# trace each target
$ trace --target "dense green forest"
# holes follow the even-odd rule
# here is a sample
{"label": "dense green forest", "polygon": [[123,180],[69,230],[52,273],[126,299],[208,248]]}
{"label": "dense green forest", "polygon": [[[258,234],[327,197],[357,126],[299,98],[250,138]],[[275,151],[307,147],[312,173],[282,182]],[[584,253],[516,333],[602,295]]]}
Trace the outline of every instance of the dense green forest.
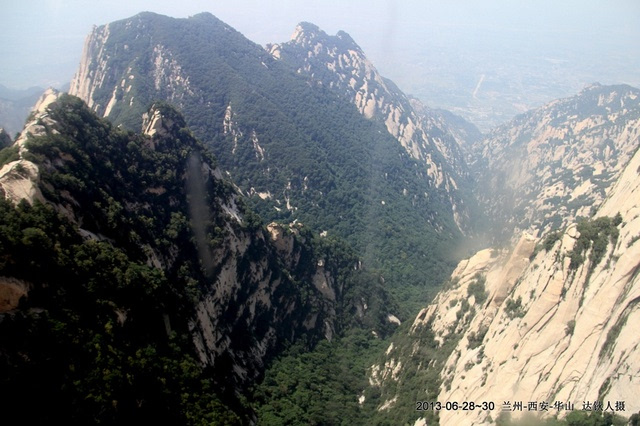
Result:
{"label": "dense green forest", "polygon": [[293,346],[283,353],[268,369],[263,381],[254,388],[252,396],[259,424],[264,425],[360,425],[371,424],[372,416],[376,411],[377,400],[370,398],[359,403],[358,396],[363,394],[368,385],[367,378],[367,370],[377,352],[382,351],[385,341],[372,336],[370,332],[360,329],[352,329],[343,336],[333,342],[323,341],[311,351],[307,351],[299,345]]}
{"label": "dense green forest", "polygon": [[[0,353],[2,401],[24,421],[33,424],[64,420],[72,424],[115,424],[127,421],[169,421],[173,423],[206,424],[208,419],[235,424],[241,421],[216,395],[214,382],[193,355],[186,323],[176,320],[189,313],[188,294],[182,283],[170,280],[164,272],[132,259],[125,251],[107,242],[83,241],[75,226],[55,212],[52,207],[37,202],[33,207],[24,202],[15,207],[2,199],[0,203],[1,274],[18,278],[34,285],[18,310],[0,316],[0,333],[3,337]],[[164,316],[173,318],[171,332],[165,329]]]}
{"label": "dense green forest", "polygon": [[[161,149],[149,150],[146,139],[114,128],[94,116],[79,99],[65,96],[48,110],[57,127],[44,136],[30,139],[24,156],[41,167],[40,187],[48,202],[30,205],[23,200],[17,207],[2,199],[0,219],[0,275],[21,280],[29,286],[28,297],[22,300],[19,309],[2,315],[0,323],[3,402],[21,412],[24,419],[37,423],[63,418],[78,423],[116,423],[137,419],[172,419],[175,423],[203,422],[217,418],[239,423],[239,418],[220,401],[213,377],[195,357],[187,322],[205,281],[191,236],[183,178],[186,157],[196,150],[213,161],[185,128],[177,115],[175,137],[164,140]],[[230,197],[231,186],[220,181],[210,187],[210,197]],[[147,260],[153,251],[166,267],[155,267]],[[170,108],[162,107],[164,114],[173,114]],[[147,190],[152,188],[164,188],[162,193]],[[181,247],[179,253],[171,254],[175,246]]]}

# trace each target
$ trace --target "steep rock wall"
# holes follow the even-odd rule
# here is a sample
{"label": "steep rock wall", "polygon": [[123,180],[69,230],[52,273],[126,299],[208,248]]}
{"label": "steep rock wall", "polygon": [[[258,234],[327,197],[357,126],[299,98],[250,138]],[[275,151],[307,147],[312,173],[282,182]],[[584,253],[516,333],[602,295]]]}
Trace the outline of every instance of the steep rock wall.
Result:
{"label": "steep rock wall", "polygon": [[[582,409],[583,402],[625,403],[625,415],[639,411],[640,383],[639,330],[640,308],[640,187],[638,176],[640,153],[635,154],[597,215],[603,217],[621,213],[622,221],[618,224],[619,238],[611,240],[602,260],[595,265],[588,256],[577,268],[571,266],[571,255],[580,237],[577,225],[570,225],[554,244],[534,251],[535,240],[525,234],[512,253],[491,257],[491,250],[484,250],[460,264],[452,276],[456,286],[439,294],[434,303],[419,314],[412,329],[430,326],[442,345],[452,331],[463,335],[441,372],[442,384],[438,401],[493,401],[500,410],[504,401],[573,403],[576,409]],[[469,304],[475,304],[468,288],[480,273],[486,277],[487,300],[462,328],[452,328],[460,308],[451,301],[467,298]],[[497,417],[497,412],[444,410],[440,412],[441,424],[484,424]]]}
{"label": "steep rock wall", "polygon": [[504,229],[507,238],[514,229],[516,234],[524,230],[544,232],[566,226],[579,217],[589,216],[605,199],[640,144],[640,90],[627,86],[603,86],[596,84],[588,87],[575,96],[555,101],[520,116],[490,132],[484,139],[473,146],[469,158],[477,178],[477,192],[483,204],[495,220],[495,227]]}

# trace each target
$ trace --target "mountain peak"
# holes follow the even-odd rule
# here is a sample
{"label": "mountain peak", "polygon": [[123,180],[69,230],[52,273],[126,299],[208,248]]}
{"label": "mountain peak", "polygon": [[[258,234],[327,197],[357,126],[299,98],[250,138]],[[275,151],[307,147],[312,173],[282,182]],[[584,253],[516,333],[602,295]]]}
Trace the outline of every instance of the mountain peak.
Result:
{"label": "mountain peak", "polygon": [[337,32],[336,37],[340,39],[341,40],[351,43],[356,44],[354,40],[347,32],[341,30]]}
{"label": "mountain peak", "polygon": [[154,12],[148,11],[142,11],[132,17],[133,18],[146,18],[162,16],[162,15],[159,14]]}
{"label": "mountain peak", "polygon": [[296,31],[303,31],[309,33],[325,33],[317,25],[310,22],[305,21],[301,21],[296,27]]}
{"label": "mountain peak", "polygon": [[214,15],[209,12],[200,12],[190,17],[190,18],[195,19],[217,19]]}
{"label": "mountain peak", "polygon": [[300,22],[296,27],[291,37],[291,42],[304,45],[310,43],[318,38],[327,35],[317,25],[307,22]]}
{"label": "mountain peak", "polygon": [[616,110],[624,106],[625,102],[629,103],[628,107],[632,105],[638,105],[636,100],[640,91],[638,89],[626,84],[604,85],[597,82],[586,85],[582,91],[573,98],[581,98],[590,99],[590,96],[604,97],[598,101],[598,106],[609,105]]}
{"label": "mountain peak", "polygon": [[54,102],[60,98],[61,92],[55,89],[50,87],[43,93],[37,102],[34,108],[33,112],[38,113],[45,113],[46,109]]}
{"label": "mountain peak", "polygon": [[335,36],[330,36],[316,25],[308,22],[301,22],[296,27],[293,34],[292,34],[290,42],[302,46],[307,47],[313,44],[322,43],[326,48],[339,47],[342,49],[349,49],[356,50],[361,52],[361,49],[349,34],[341,30],[337,32]]}
{"label": "mountain peak", "polygon": [[186,127],[186,123],[183,116],[172,106],[164,102],[155,102],[151,107],[148,112],[143,115],[142,133],[152,137],[156,135],[161,136],[165,136],[169,134],[176,133],[182,128]]}
{"label": "mountain peak", "polygon": [[[466,179],[466,170],[460,149],[452,133],[444,128],[445,124],[442,116],[437,117],[432,113],[425,114],[425,108],[420,115],[415,111],[406,95],[391,81],[383,78],[359,46],[347,32],[341,30],[331,37],[312,24],[302,23],[297,26],[290,42],[277,45],[268,45],[267,50],[275,58],[287,62],[300,74],[305,74],[319,86],[331,89],[336,94],[356,106],[358,111],[367,119],[375,119],[384,122],[389,134],[398,141],[410,156],[426,166],[425,171],[431,180],[433,187],[444,187],[447,192],[457,187],[459,181]],[[455,221],[463,228],[462,220],[464,208],[453,208]],[[437,152],[442,156],[436,159],[433,152]],[[441,163],[441,159],[446,159],[448,164]]]}

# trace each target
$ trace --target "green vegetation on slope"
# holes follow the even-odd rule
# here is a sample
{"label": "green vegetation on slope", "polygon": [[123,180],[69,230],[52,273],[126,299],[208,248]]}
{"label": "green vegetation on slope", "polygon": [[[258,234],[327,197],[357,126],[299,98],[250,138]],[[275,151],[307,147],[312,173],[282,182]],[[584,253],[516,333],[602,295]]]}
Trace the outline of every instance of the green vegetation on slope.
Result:
{"label": "green vegetation on slope", "polygon": [[[65,419],[75,424],[114,424],[138,420],[190,424],[233,424],[241,422],[216,395],[214,384],[193,356],[186,322],[177,320],[188,314],[189,300],[183,284],[169,279],[164,272],[131,259],[126,252],[107,242],[83,241],[75,227],[49,207],[38,203],[32,207],[23,202],[17,208],[0,199],[0,274],[24,280],[32,285],[28,299],[22,302],[19,310],[0,316],[0,333],[3,337],[0,349],[2,401],[26,423],[40,424]],[[171,331],[165,327],[165,318],[172,318]]]}
{"label": "green vegetation on slope", "polygon": [[19,159],[19,154],[17,146],[9,146],[0,150],[0,168],[6,164]]}
{"label": "green vegetation on slope", "polygon": [[293,346],[274,362],[268,370],[262,383],[255,387],[253,395],[259,425],[365,425],[376,408],[371,399],[359,403],[358,399],[368,385],[365,371],[373,361],[373,355],[383,348],[384,341],[373,337],[367,330],[351,329],[344,337],[331,342],[323,341],[310,352],[298,345]]}
{"label": "green vegetation on slope", "polygon": [[[80,100],[66,95],[50,107],[50,118],[56,122],[56,130],[30,140],[26,157],[40,165],[42,192],[53,205],[21,203],[17,208],[3,200],[0,205],[0,275],[26,281],[30,291],[17,310],[2,315],[0,325],[3,338],[0,354],[2,388],[7,392],[2,402],[19,411],[26,421],[42,423],[57,419],[80,423],[120,423],[137,419],[187,424],[237,424],[241,420],[227,408],[231,400],[221,402],[213,374],[205,373],[194,352],[188,322],[205,281],[191,236],[183,179],[185,160],[191,151],[207,155],[186,130],[177,131],[179,137],[165,140],[168,145],[152,151],[144,138],[115,129],[92,114]],[[224,198],[233,193],[230,186],[211,182],[209,196]],[[150,265],[149,258],[155,255],[164,268]]]}
{"label": "green vegetation on slope", "polygon": [[569,254],[571,261],[569,268],[575,270],[585,261],[585,252],[591,249],[589,257],[589,272],[590,274],[603,258],[610,241],[615,247],[619,234],[617,227],[623,221],[619,213],[615,218],[606,217],[602,217],[592,220],[583,220],[578,223],[577,230],[580,234],[573,249]]}

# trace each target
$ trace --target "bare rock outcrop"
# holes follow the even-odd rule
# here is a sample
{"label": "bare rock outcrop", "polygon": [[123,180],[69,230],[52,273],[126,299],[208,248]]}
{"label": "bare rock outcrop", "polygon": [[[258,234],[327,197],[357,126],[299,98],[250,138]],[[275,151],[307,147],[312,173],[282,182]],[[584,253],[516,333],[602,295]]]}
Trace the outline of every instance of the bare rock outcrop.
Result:
{"label": "bare rock outcrop", "polygon": [[59,97],[60,93],[53,89],[48,89],[41,97],[38,101],[34,109],[23,130],[15,141],[13,146],[17,147],[18,151],[19,159],[6,164],[0,169],[0,194],[15,204],[24,199],[31,203],[36,199],[42,201],[44,200],[37,184],[39,176],[39,169],[34,163],[24,158],[24,154],[26,150],[25,143],[33,136],[38,136],[44,134],[51,122],[48,118],[47,107]]}
{"label": "bare rock outcrop", "polygon": [[0,276],[0,314],[16,309],[19,305],[20,301],[23,297],[27,297],[31,286],[28,282],[11,277],[4,277]]}
{"label": "bare rock outcrop", "polygon": [[640,90],[625,85],[609,86],[594,84],[572,97],[558,100],[519,116],[492,131],[480,142],[475,144],[469,158],[478,177],[477,192],[485,207],[495,219],[495,227],[506,229],[506,237],[523,230],[546,232],[567,226],[577,218],[588,216],[603,203],[640,144]]}

